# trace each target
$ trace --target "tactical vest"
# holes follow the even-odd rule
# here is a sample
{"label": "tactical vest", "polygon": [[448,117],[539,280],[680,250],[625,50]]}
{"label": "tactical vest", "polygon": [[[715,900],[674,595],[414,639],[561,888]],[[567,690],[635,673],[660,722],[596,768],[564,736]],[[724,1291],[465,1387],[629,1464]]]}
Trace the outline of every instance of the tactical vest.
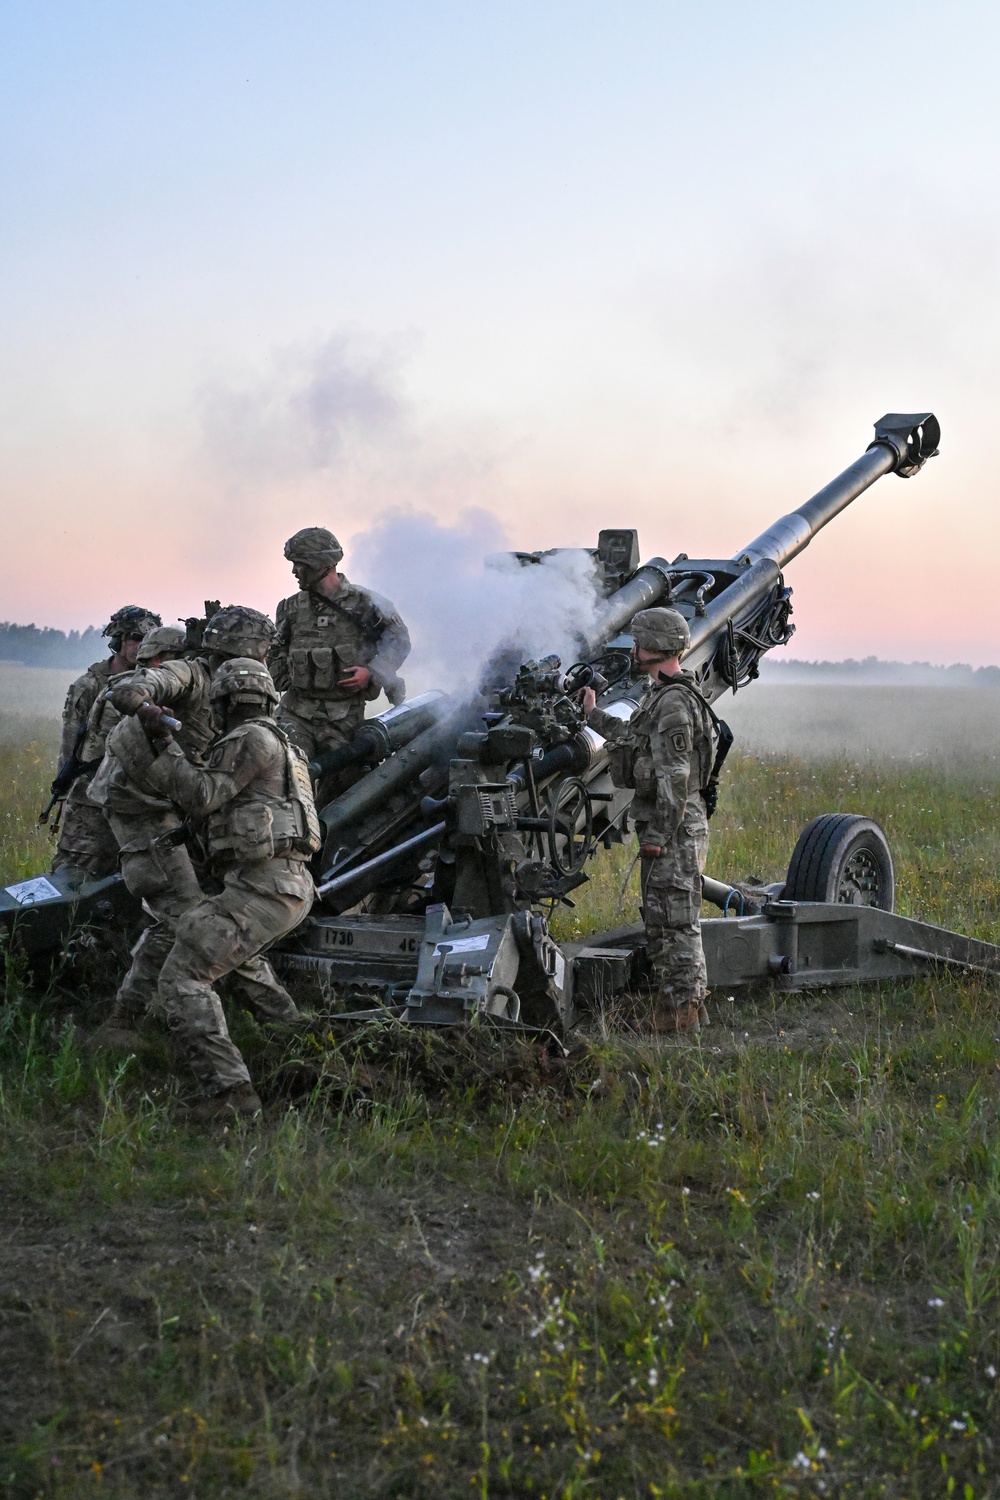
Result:
{"label": "tactical vest", "polygon": [[248,723],[261,725],[271,732],[280,743],[283,754],[271,773],[264,773],[241,791],[226,805],[208,816],[205,826],[205,837],[210,861],[219,865],[264,861],[292,854],[308,856],[318,852],[322,843],[320,826],[314,803],[306,758],[290,741],[271,717],[250,719],[218,741],[214,749],[241,735]]}
{"label": "tactical vest", "polygon": [[613,783],[620,788],[635,790],[637,801],[655,803],[657,796],[656,773],[651,750],[651,737],[654,709],[659,705],[662,693],[668,691],[684,691],[689,698],[696,701],[695,728],[690,782],[705,796],[717,770],[714,764],[713,724],[721,724],[700,692],[684,677],[675,677],[671,681],[657,683],[645,695],[640,706],[629,722],[627,732],[608,745],[609,769]]}
{"label": "tactical vest", "polygon": [[129,679],[132,674],[131,670],[109,677],[106,684],[98,694],[89,712],[78,758],[85,766],[93,763],[94,770],[104,755],[108,736],[122,716],[110,701],[109,695],[115,686]]}
{"label": "tactical vest", "polygon": [[308,591],[302,591],[284,602],[290,639],[287,655],[290,688],[328,698],[354,698],[358,696],[338,687],[339,681],[352,666],[366,666],[374,657],[388,621],[376,603],[351,586],[346,600],[321,598]]}

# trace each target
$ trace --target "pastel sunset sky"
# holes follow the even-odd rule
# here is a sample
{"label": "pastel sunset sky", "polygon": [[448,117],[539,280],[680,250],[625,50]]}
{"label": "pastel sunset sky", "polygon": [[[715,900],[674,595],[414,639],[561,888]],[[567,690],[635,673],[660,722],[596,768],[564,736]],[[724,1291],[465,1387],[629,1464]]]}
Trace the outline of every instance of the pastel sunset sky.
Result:
{"label": "pastel sunset sky", "polygon": [[943,451],[915,480],[883,479],[792,564],[798,655],[999,662],[996,372],[1000,358],[1000,6],[845,0],[838,4],[551,0],[38,0],[0,8],[0,619],[82,628],[129,601],[184,616],[210,595],[270,610],[292,586],[281,543],[300,525],[328,524],[349,547],[344,571],[372,585],[391,512],[426,514],[425,545],[404,558],[430,595],[448,586],[432,545],[445,529],[482,548],[593,544],[602,525],[637,525],[644,555],[728,556],[858,457],[883,411],[936,411]]}

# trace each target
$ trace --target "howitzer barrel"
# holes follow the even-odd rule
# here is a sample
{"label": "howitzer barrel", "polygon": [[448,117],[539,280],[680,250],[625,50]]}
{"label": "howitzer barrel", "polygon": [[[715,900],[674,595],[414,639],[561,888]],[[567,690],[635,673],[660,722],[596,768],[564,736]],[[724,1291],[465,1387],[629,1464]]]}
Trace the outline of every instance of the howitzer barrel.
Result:
{"label": "howitzer barrel", "polygon": [[739,556],[754,563],[769,558],[780,568],[802,551],[822,528],[885,473],[893,472],[907,478],[917,472],[927,458],[937,455],[941,427],[932,413],[910,415],[888,414],[875,424],[875,439],[864,455],[797,509],[777,521],[752,541]]}
{"label": "howitzer barrel", "polygon": [[412,740],[369,772],[358,782],[323,808],[319,815],[329,835],[359,822],[382,804],[396,791],[433,763],[436,758],[453,745],[458,730],[450,716],[425,729]]}
{"label": "howitzer barrel", "polygon": [[699,666],[714,653],[722,633],[730,622],[745,617],[774,587],[780,580],[780,570],[778,564],[770,558],[764,557],[754,563],[715,599],[708,604],[704,614],[690,621],[691,646],[684,656],[685,668],[690,669]]}
{"label": "howitzer barrel", "polygon": [[600,612],[594,629],[581,639],[581,656],[592,655],[599,651],[602,645],[625,629],[639,610],[655,606],[669,593],[670,585],[669,565],[663,558],[653,558],[641,567],[626,584],[612,595]]}
{"label": "howitzer barrel", "polygon": [[448,696],[439,690],[430,690],[364,722],[349,743],[322,754],[309,764],[313,776],[339,771],[363,762],[377,764],[412,741],[420,732],[431,726],[444,715],[449,706]]}

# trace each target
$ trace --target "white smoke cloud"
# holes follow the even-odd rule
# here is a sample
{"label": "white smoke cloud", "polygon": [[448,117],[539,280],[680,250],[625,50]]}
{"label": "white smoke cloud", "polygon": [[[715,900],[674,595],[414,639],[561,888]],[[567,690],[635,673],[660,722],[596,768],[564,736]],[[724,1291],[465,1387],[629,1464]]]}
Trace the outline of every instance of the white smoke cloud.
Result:
{"label": "white smoke cloud", "polygon": [[566,668],[578,658],[578,636],[593,628],[600,603],[591,556],[582,549],[568,550],[525,567],[514,558],[486,558],[509,546],[501,520],[485,510],[465,509],[449,525],[424,512],[397,512],[388,514],[350,543],[351,576],[389,597],[398,608],[411,633],[413,652],[403,671],[410,694],[436,686],[451,691],[475,688],[485,664],[498,649],[514,643],[523,660],[556,653]]}
{"label": "white smoke cloud", "polygon": [[400,341],[376,341],[340,331],[318,344],[273,350],[265,368],[237,378],[220,379],[204,387],[200,398],[203,454],[224,478],[238,482],[283,480],[324,470],[338,470],[358,464],[369,450],[405,445],[412,440],[410,411],[401,389],[401,371],[406,351]]}

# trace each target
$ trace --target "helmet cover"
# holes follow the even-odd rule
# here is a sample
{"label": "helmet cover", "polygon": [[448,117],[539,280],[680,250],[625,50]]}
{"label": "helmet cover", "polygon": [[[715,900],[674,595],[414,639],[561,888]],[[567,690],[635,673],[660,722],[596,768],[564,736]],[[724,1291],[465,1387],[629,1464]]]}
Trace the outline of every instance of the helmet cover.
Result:
{"label": "helmet cover", "polygon": [[176,655],[182,652],[185,646],[186,632],[184,628],[173,625],[156,626],[144,636],[137,655],[137,662],[142,665],[168,653]]}
{"label": "helmet cover", "polygon": [[140,606],[130,604],[114,612],[101,634],[106,637],[120,638],[119,642],[126,638],[141,638],[151,629],[161,626],[162,621],[159,615]]}
{"label": "helmet cover", "polygon": [[276,630],[271,620],[260,612],[248,607],[231,605],[222,609],[209,620],[202,635],[202,649],[207,653],[238,657],[252,657],[262,662],[276,639]]}
{"label": "helmet cover", "polygon": [[687,622],[677,610],[664,607],[642,609],[632,618],[631,631],[636,647],[668,657],[681,654],[690,644],[690,630]]}
{"label": "helmet cover", "polygon": [[311,566],[322,567],[328,570],[337,566],[344,556],[344,551],[337,538],[328,529],[321,527],[306,527],[297,532],[284,545],[284,555],[289,561],[304,563]]}
{"label": "helmet cover", "polygon": [[273,709],[279,701],[279,695],[266,666],[254,658],[234,657],[223,662],[213,677],[209,696],[213,703],[223,699],[231,703],[248,704]]}

